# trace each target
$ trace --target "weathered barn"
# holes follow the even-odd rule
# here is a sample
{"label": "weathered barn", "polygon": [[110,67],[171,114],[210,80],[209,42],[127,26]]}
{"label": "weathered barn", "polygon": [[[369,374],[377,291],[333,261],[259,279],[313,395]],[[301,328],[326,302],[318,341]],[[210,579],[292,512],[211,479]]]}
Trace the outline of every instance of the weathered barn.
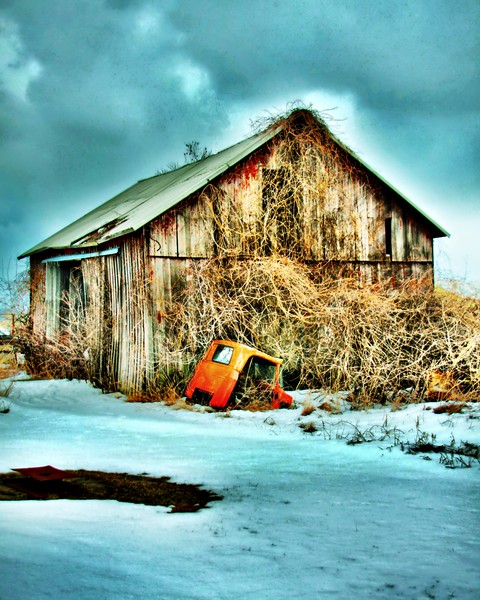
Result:
{"label": "weathered barn", "polygon": [[365,164],[330,132],[323,120],[309,110],[296,110],[249,138],[214,155],[138,183],[21,255],[31,259],[31,317],[34,336],[60,344],[81,329],[83,338],[78,350],[89,359],[89,377],[104,387],[128,392],[141,389],[154,374],[164,339],[163,314],[176,289],[183,284],[193,263],[216,257],[248,259],[253,256],[278,255],[305,262],[318,269],[357,277],[363,281],[401,281],[413,277],[433,279],[433,239],[447,235],[445,231]]}

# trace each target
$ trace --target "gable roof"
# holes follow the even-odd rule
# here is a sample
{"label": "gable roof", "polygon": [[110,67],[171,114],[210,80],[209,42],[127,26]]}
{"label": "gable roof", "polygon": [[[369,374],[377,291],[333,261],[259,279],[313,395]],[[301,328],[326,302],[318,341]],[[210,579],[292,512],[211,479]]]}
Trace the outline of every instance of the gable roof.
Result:
{"label": "gable roof", "polygon": [[[285,127],[281,124],[277,124],[215,154],[193,163],[188,164],[174,170],[141,180],[132,186],[20,255],[19,259],[50,249],[92,247],[133,232],[167,211],[258,149],[281,132]],[[433,237],[441,237],[450,235],[365,163],[338,139],[330,133],[332,140],[397,195],[427,221],[432,228]]]}

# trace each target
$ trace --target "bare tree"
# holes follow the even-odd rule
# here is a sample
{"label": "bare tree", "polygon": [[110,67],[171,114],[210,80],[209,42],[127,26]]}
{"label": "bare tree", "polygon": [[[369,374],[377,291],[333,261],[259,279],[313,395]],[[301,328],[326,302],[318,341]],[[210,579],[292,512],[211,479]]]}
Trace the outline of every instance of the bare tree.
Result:
{"label": "bare tree", "polygon": [[19,270],[17,266],[13,275],[9,274],[9,270],[2,269],[0,276],[0,314],[4,314],[5,318],[10,318],[12,323],[12,334],[16,324],[25,324],[28,318],[29,306],[29,276],[28,269]]}
{"label": "bare tree", "polygon": [[189,164],[197,161],[206,158],[213,153],[206,147],[201,148],[199,143],[197,140],[193,140],[185,144],[184,159],[185,164]]}

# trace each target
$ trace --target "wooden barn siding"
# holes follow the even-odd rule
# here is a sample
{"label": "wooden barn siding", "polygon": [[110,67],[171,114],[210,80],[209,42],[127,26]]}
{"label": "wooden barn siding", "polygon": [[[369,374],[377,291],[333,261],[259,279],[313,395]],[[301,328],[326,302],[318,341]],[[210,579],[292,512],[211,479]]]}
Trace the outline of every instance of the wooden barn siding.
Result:
{"label": "wooden barn siding", "polygon": [[46,286],[46,265],[42,264],[38,256],[32,256],[30,259],[30,320],[33,334],[36,338],[45,335],[46,321],[46,312],[47,310],[45,284]]}
{"label": "wooden barn siding", "polygon": [[[299,259],[324,263],[351,263],[351,270],[364,281],[375,281],[393,276],[399,279],[423,275],[433,268],[433,243],[426,225],[413,216],[413,211],[397,202],[392,194],[383,194],[380,186],[375,188],[313,150],[301,159],[298,166],[302,183],[302,208],[299,212]],[[150,230],[149,254],[152,259],[173,258],[181,259],[210,257],[218,253],[214,241],[220,244],[222,255],[247,256],[253,252],[264,252],[262,233],[258,231],[262,210],[263,175],[266,169],[275,169],[278,163],[275,153],[265,155],[257,154],[245,161],[233,172],[222,177],[215,187],[207,188],[204,194],[197,195],[151,223]],[[387,257],[386,236],[386,219],[391,219],[391,255]],[[162,281],[168,291],[171,286],[165,273],[172,267],[164,265],[160,268]],[[275,232],[275,224],[267,222],[260,227],[270,227],[270,231]],[[218,234],[220,228],[223,233],[220,240]]]}
{"label": "wooden barn siding", "polygon": [[109,313],[111,342],[104,348],[102,354],[110,353],[109,360],[114,387],[126,393],[141,390],[151,378],[154,369],[153,348],[153,318],[146,255],[146,246],[144,238],[139,234],[125,239],[118,254],[104,257],[106,270],[106,303],[105,312]]}
{"label": "wooden barn siding", "polygon": [[152,378],[154,369],[153,342],[154,326],[153,309],[146,257],[146,246],[144,238],[140,235],[124,238],[118,254],[74,261],[82,273],[85,301],[80,315],[71,310],[68,316],[68,324],[62,324],[60,318],[60,271],[65,268],[65,263],[41,263],[42,257],[31,259],[32,279],[35,283],[31,299],[31,310],[34,335],[54,342],[67,332],[75,354],[87,353],[89,378],[97,384],[107,389],[117,389],[127,393],[142,389],[147,381]]}
{"label": "wooden barn siding", "polygon": [[128,394],[143,389],[147,381],[151,379],[153,370],[153,326],[152,309],[146,257],[146,244],[142,235],[134,235],[124,239],[117,254],[82,261],[85,280],[89,281],[89,298],[87,318],[89,330],[98,332],[92,336],[90,347],[92,378],[101,386],[107,389],[116,389]]}

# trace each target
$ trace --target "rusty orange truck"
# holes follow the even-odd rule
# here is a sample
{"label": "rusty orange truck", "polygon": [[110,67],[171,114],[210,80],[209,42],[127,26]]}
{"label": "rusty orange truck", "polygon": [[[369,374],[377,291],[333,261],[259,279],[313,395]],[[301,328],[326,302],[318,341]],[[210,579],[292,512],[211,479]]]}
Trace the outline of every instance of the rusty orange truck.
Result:
{"label": "rusty orange truck", "polygon": [[219,409],[240,407],[250,402],[268,402],[272,408],[290,407],[293,400],[291,396],[282,389],[281,368],[282,361],[241,343],[223,340],[215,340],[210,346],[202,360],[197,365],[193,375],[185,391],[185,396],[193,402]]}

